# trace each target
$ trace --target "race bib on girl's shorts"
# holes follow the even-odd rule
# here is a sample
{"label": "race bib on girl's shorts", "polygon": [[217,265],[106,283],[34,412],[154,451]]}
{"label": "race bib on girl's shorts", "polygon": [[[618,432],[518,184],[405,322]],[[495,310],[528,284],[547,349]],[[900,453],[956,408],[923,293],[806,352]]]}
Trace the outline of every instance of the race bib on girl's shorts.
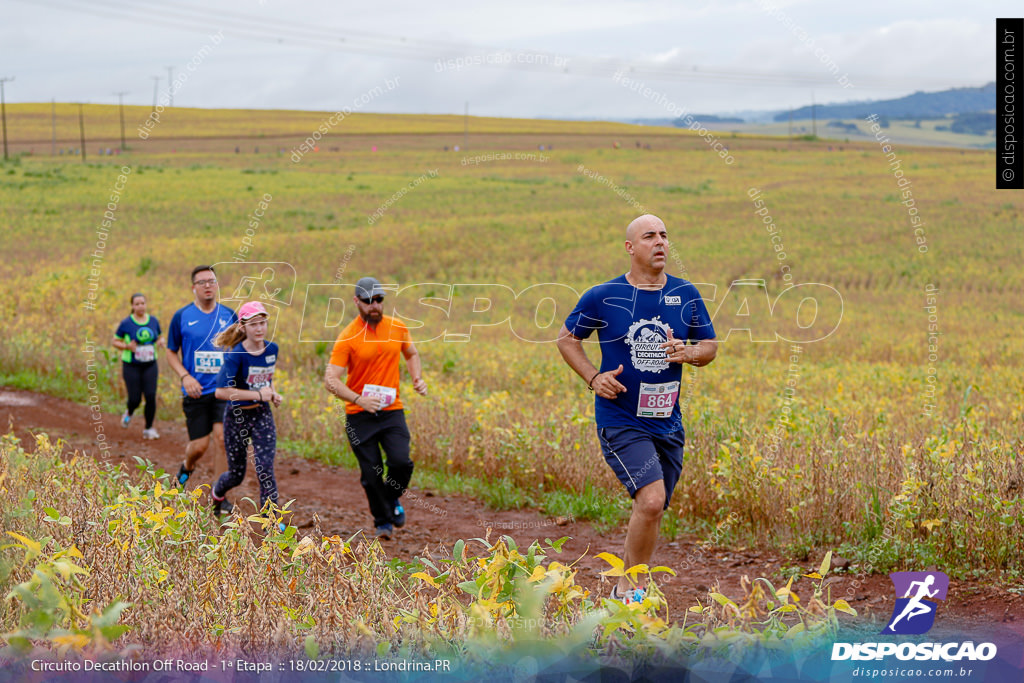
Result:
{"label": "race bib on girl's shorts", "polygon": [[154,345],[150,344],[151,345],[138,345],[134,352],[134,359],[138,362],[149,362],[155,360],[155,350]]}
{"label": "race bib on girl's shorts", "polygon": [[639,417],[654,418],[667,418],[671,416],[678,397],[680,382],[673,382],[654,384],[640,383],[638,406],[636,414]]}
{"label": "race bib on girl's shorts", "polygon": [[397,398],[397,389],[377,385],[365,384],[361,395],[370,398],[380,398],[380,409],[383,409],[393,404]]}
{"label": "race bib on girl's shorts", "polygon": [[251,389],[256,390],[270,385],[272,379],[274,367],[261,367],[251,366],[249,369],[249,374],[246,381]]}
{"label": "race bib on girl's shorts", "polygon": [[195,351],[194,356],[195,372],[202,374],[218,374],[223,363],[223,352],[215,351]]}

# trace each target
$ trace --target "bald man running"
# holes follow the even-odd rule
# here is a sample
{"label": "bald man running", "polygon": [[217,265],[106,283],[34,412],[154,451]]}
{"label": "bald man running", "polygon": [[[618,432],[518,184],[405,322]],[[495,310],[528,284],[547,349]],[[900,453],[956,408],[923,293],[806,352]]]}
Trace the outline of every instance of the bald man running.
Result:
{"label": "bald man running", "polygon": [[[600,444],[606,460],[634,501],[625,541],[624,558],[626,568],[651,561],[662,517],[681,472],[685,437],[678,400],[683,363],[702,367],[715,359],[717,348],[713,326],[701,296],[693,283],[664,273],[669,242],[664,222],[650,214],[638,217],[627,226],[625,248],[630,257],[630,272],[586,291],[566,320],[559,334],[558,347],[564,359],[595,394],[595,417]],[[610,597],[627,603],[645,600],[646,576],[641,575],[634,586],[626,576],[620,577]],[[588,358],[581,342],[597,331],[602,356],[600,371]]]}

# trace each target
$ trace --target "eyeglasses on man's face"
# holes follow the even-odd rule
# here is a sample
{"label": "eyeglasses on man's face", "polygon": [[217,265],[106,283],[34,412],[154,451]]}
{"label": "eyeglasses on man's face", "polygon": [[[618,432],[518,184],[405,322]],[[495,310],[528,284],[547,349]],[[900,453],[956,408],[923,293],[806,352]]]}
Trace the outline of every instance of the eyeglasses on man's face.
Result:
{"label": "eyeglasses on man's face", "polygon": [[209,278],[211,279],[199,280],[194,282],[195,286],[205,287],[206,286],[213,286],[217,284],[217,280],[214,278]]}
{"label": "eyeglasses on man's face", "polygon": [[382,303],[384,299],[384,295],[375,295],[371,298],[367,298],[359,297],[359,299],[364,305],[368,305],[372,303]]}

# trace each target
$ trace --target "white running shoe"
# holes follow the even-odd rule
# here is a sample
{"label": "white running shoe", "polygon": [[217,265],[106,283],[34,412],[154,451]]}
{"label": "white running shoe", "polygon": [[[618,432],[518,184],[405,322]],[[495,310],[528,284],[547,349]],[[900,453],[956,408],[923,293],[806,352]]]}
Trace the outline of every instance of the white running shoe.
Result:
{"label": "white running shoe", "polygon": [[152,440],[159,439],[160,435],[155,428],[150,428],[148,429],[144,429],[143,434],[143,439],[148,440]]}

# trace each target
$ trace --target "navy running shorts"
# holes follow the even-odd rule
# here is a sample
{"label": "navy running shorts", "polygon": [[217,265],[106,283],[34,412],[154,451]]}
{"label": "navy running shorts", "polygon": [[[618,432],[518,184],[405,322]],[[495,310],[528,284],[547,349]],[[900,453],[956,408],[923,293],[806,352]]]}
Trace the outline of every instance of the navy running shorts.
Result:
{"label": "navy running shorts", "polygon": [[606,461],[632,497],[643,487],[660,480],[664,481],[666,497],[665,506],[667,510],[673,492],[681,473],[685,440],[685,433],[683,429],[666,434],[652,434],[633,427],[598,427],[598,436]]}

